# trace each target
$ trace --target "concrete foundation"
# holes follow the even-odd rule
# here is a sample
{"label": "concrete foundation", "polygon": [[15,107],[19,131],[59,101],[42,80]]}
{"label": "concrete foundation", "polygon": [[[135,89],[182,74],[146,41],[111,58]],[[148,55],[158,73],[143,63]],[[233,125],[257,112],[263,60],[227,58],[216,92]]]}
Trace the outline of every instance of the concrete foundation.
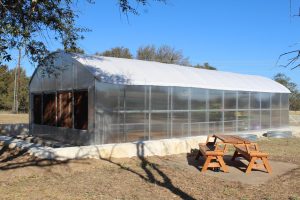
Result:
{"label": "concrete foundation", "polygon": [[[110,144],[101,145],[81,146],[72,147],[56,148],[45,147],[26,142],[22,140],[18,140],[3,136],[2,138],[5,137],[6,142],[16,143],[18,147],[30,147],[28,151],[31,155],[36,156],[40,158],[47,159],[53,159],[62,160],[73,159],[94,158],[99,159],[103,158],[107,159],[114,158],[125,158],[139,156],[164,156],[168,155],[177,154],[187,153],[194,149],[198,149],[198,144],[206,141],[207,136],[200,136],[183,138],[173,139],[168,139],[148,141],[143,141],[130,143]],[[292,127],[278,130],[289,130],[293,131],[293,136],[299,136],[299,128]],[[264,130],[262,131],[255,131],[247,132],[247,134],[255,134],[259,137],[263,137],[262,135],[269,130]]]}

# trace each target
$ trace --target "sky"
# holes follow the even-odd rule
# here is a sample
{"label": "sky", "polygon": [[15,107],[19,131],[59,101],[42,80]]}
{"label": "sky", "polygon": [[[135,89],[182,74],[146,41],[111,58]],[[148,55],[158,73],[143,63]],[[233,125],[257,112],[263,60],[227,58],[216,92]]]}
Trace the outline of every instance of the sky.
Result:
{"label": "sky", "polygon": [[[300,69],[290,70],[276,64],[279,55],[288,51],[300,48],[300,17],[291,16],[297,14],[300,4],[300,0],[292,0],[290,6],[290,0],[199,0],[167,0],[167,4],[150,1],[147,7],[138,6],[139,16],[130,14],[127,16],[121,13],[117,4],[117,0],[97,0],[94,5],[81,0],[76,6],[79,16],[76,22],[78,26],[89,28],[92,32],[84,33],[85,39],[78,42],[79,46],[88,54],[99,52],[118,46],[128,47],[134,55],[141,45],[153,44],[157,46],[166,44],[182,51],[185,56],[189,57],[190,62],[194,64],[207,62],[221,71],[227,71],[246,74],[260,75],[271,78],[279,72],[287,74],[296,83],[300,86]],[[21,62],[26,69],[28,76],[32,74],[34,67],[25,60]],[[50,41],[47,46],[53,50],[61,47],[57,44]],[[9,66],[15,66],[16,58]],[[281,60],[283,65],[287,60]]]}

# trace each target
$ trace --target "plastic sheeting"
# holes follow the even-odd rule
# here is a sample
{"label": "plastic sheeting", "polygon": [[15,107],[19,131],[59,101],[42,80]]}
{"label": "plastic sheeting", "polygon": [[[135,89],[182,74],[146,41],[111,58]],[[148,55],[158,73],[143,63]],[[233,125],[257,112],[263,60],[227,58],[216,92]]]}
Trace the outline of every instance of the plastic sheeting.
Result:
{"label": "plastic sheeting", "polygon": [[291,93],[288,89],[282,85],[270,79],[264,77],[252,75],[244,75],[235,73],[201,69],[171,64],[167,64],[156,62],[131,59],[81,55],[77,54],[72,54],[72,57],[88,68],[88,70],[102,82],[108,83],[128,85],[144,85],[167,86],[191,87],[224,90],[250,91],[280,93]]}

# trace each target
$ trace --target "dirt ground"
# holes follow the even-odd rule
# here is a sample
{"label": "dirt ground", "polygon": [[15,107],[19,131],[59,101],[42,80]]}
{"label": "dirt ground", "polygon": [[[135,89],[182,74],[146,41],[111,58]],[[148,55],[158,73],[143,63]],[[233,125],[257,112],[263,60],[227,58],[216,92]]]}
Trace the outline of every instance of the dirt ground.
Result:
{"label": "dirt ground", "polygon": [[182,199],[277,199],[286,199],[293,200],[300,199],[300,138],[293,138],[291,139],[274,139],[270,140],[266,139],[259,142],[261,149],[269,152],[273,161],[281,161],[298,164],[298,167],[280,176],[272,178],[272,180],[262,185],[253,185],[243,184],[234,180],[230,181],[218,178],[217,175],[212,176],[207,173],[203,174],[194,166],[189,164],[189,160],[194,158],[192,154],[185,154],[162,157],[155,157],[124,159],[100,160],[89,159],[85,160],[71,160],[62,162],[54,161],[40,160],[30,157],[24,152],[14,151],[1,147],[0,154],[0,199]]}

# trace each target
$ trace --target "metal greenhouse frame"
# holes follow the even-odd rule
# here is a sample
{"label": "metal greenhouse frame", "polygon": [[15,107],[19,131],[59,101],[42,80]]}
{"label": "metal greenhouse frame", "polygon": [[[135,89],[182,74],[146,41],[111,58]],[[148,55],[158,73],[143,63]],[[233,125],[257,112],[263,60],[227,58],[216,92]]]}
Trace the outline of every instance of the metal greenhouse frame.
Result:
{"label": "metal greenhouse frame", "polygon": [[40,66],[34,73],[30,82],[30,129],[32,134],[38,135],[78,145],[118,143],[196,136],[214,133],[240,133],[254,130],[273,129],[288,126],[288,118],[289,104],[288,100],[289,90],[272,80],[263,77],[197,69],[175,65],[165,64],[154,62],[105,57],[89,56],[57,52],[55,59],[56,75],[43,75],[43,68],[48,66]]}

